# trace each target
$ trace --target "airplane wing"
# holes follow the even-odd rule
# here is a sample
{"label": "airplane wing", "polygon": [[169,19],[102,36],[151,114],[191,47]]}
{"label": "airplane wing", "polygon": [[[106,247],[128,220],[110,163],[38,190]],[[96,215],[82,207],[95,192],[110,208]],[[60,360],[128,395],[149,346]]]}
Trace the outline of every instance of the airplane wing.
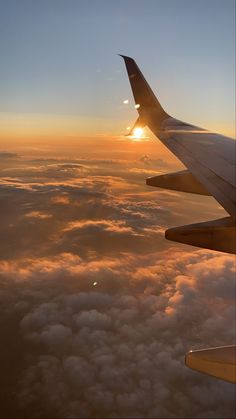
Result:
{"label": "airplane wing", "polygon": [[190,368],[206,374],[214,376],[215,378],[219,378],[232,383],[236,383],[236,345],[231,345],[229,346],[218,347],[205,349],[191,351],[186,355],[185,360],[185,364]]}
{"label": "airplane wing", "polygon": [[230,215],[221,219],[172,228],[166,231],[165,235],[167,239],[191,245],[235,254],[236,250],[236,141],[232,139],[203,129],[176,119],[170,116],[162,107],[144,77],[136,63],[132,58],[121,55],[124,59],[135,101],[135,106],[139,114],[135,127],[139,124],[143,126],[147,125],[156,136],[186,166],[187,170],[179,172],[148,178],[146,184],[152,186],[205,195],[213,196]]}
{"label": "airplane wing", "polygon": [[[166,231],[164,235],[167,239],[204,248],[235,254],[236,250],[236,141],[232,139],[203,129],[176,119],[172,117],[164,110],[148,84],[133,58],[121,55],[124,59],[137,110],[139,115],[134,127],[147,125],[155,135],[186,166],[186,170],[174,173],[151,177],[146,180],[147,185],[186,192],[212,196],[218,201],[228,214],[228,216],[220,219],[172,228]],[[222,347],[191,351],[186,356],[186,365],[193,369],[236,384],[236,344],[229,347]]]}

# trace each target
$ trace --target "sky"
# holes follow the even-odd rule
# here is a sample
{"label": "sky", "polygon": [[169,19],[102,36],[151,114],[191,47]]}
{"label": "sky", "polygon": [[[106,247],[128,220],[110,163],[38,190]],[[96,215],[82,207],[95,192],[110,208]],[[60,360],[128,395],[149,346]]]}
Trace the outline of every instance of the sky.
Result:
{"label": "sky", "polygon": [[[175,117],[234,137],[235,85],[235,1],[203,0],[198,1],[178,0],[149,0],[145,3],[139,0],[97,1],[52,0],[40,2],[10,0],[1,2],[0,31],[0,54],[1,58],[0,81],[0,112],[1,124],[0,137],[2,141],[29,137],[32,141],[38,137],[45,137],[53,139],[54,135],[89,136],[98,133],[120,135],[135,117],[131,92],[119,53],[134,57],[166,110]],[[127,107],[122,103],[125,99],[131,100]]]}
{"label": "sky", "polygon": [[188,194],[148,187],[144,182],[147,177],[183,169],[183,165],[146,129],[143,139],[135,140],[124,136],[126,129],[137,117],[123,61],[117,54],[124,53],[134,57],[166,110],[175,117],[229,135],[234,132],[234,59],[234,35],[235,29],[234,2],[229,0],[181,1],[40,1],[0,1],[0,212],[0,389],[0,418],[105,418],[232,418],[236,416],[235,386],[186,368],[183,361],[188,350],[235,343],[235,259],[232,255],[166,241],[163,233],[167,228],[220,218],[227,215],[221,206],[211,197]]}

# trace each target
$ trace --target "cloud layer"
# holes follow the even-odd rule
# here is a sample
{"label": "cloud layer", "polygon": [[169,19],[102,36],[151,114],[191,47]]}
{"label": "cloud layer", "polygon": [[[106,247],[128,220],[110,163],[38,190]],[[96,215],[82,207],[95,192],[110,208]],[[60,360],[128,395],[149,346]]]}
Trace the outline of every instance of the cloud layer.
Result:
{"label": "cloud layer", "polygon": [[3,165],[0,198],[2,204],[0,277],[1,289],[0,299],[1,307],[0,333],[3,344],[0,348],[1,369],[2,405],[1,417],[113,418],[208,418],[235,417],[235,395],[233,386],[187,369],[184,365],[184,355],[189,349],[233,343],[235,336],[235,295],[234,260],[232,256],[169,243],[164,240],[163,234],[165,227],[193,221],[197,214],[206,219],[212,212],[216,217],[223,212],[208,198],[202,199],[166,191],[152,191],[143,185],[143,171],[154,170],[155,158],[140,155],[136,160],[83,158],[46,161],[39,158],[26,161],[12,155],[9,166]]}
{"label": "cloud layer", "polygon": [[[234,265],[232,257],[213,254],[205,250],[184,255],[179,251],[167,259],[167,254],[153,254],[138,261],[134,256],[128,255],[119,260],[109,258],[84,262],[77,256],[65,254],[49,259],[26,260],[13,264],[1,264],[2,280],[5,290],[1,298],[3,306],[2,321],[12,325],[19,332],[18,343],[22,357],[16,397],[20,411],[33,417],[46,417],[55,415],[59,417],[198,417],[233,417],[235,398],[233,386],[188,370],[184,365],[184,353],[191,348],[233,343],[234,335]],[[11,337],[3,336],[4,340],[9,341]],[[8,347],[9,352],[14,351],[14,347]]]}

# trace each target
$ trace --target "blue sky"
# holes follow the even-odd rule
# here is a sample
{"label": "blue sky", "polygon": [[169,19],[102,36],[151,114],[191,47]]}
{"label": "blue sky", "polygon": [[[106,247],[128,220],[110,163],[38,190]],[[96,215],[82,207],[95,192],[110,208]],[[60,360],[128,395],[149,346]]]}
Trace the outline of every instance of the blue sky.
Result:
{"label": "blue sky", "polygon": [[114,124],[114,130],[120,129],[129,120],[135,118],[136,113],[132,105],[124,106],[121,102],[127,98],[132,102],[131,92],[122,60],[116,54],[121,53],[134,57],[165,108],[174,116],[211,128],[215,127],[222,131],[233,131],[234,124],[235,86],[235,12],[235,2],[230,0],[178,0],[118,1],[96,0],[92,1],[56,0],[43,1],[11,0],[0,2],[1,7],[0,26],[0,50],[1,58],[0,81],[0,110],[4,115],[27,114],[54,115],[85,119],[87,134],[98,118],[102,128]]}

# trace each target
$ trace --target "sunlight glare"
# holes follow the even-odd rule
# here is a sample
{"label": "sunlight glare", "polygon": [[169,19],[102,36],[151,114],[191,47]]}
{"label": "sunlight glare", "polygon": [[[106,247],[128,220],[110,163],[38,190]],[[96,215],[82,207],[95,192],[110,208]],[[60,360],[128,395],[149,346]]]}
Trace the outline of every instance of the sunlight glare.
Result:
{"label": "sunlight glare", "polygon": [[139,127],[138,127],[134,129],[133,133],[133,137],[136,139],[140,139],[143,135],[143,129]]}

